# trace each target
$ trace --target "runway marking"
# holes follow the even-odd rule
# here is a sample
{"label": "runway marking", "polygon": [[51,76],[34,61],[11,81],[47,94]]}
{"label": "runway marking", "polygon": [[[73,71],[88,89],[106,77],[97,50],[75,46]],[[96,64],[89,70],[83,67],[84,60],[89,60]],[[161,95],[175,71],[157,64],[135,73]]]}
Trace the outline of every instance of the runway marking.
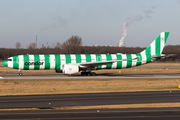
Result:
{"label": "runway marking", "polygon": [[4,79],[4,78],[0,76],[0,79]]}

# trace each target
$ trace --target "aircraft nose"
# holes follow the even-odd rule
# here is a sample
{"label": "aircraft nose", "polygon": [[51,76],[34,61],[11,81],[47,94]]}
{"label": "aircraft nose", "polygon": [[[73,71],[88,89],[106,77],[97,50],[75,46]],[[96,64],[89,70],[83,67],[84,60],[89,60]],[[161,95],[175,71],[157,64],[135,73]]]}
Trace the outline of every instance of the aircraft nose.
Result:
{"label": "aircraft nose", "polygon": [[7,67],[8,65],[7,59],[5,62],[4,60],[2,64]]}

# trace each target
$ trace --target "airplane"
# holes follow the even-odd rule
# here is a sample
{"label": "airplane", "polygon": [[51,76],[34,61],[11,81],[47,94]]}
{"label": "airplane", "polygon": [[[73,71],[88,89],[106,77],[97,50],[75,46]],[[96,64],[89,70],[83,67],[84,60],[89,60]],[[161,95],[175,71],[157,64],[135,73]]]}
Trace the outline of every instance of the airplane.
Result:
{"label": "airplane", "polygon": [[115,54],[45,54],[19,55],[10,57],[2,63],[4,66],[15,69],[19,69],[19,73],[20,77],[22,75],[21,70],[54,70],[58,73],[63,73],[69,75],[78,74],[81,70],[81,75],[88,75],[95,76],[96,74],[95,72],[91,72],[92,70],[109,69],[116,69],[129,68],[149,63],[155,60],[158,60],[165,57],[169,56],[165,54],[162,54],[163,49],[166,43],[167,39],[169,35],[169,32],[161,32],[160,34],[146,49],[139,53],[135,54],[123,54],[119,53]]}

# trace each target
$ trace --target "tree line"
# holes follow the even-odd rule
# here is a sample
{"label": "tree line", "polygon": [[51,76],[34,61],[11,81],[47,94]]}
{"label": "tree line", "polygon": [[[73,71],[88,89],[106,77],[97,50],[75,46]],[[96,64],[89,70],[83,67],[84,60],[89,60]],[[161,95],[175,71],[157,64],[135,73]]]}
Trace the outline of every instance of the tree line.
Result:
{"label": "tree line", "polygon": [[[144,50],[146,48],[136,47],[120,47],[102,46],[82,46],[82,41],[81,37],[77,36],[73,36],[71,37],[61,44],[62,43],[57,42],[56,46],[54,48],[44,47],[37,49],[37,47],[35,43],[31,43],[28,48],[29,49],[25,49],[21,48],[21,44],[18,42],[15,44],[16,48],[17,49],[12,49],[0,48],[0,59],[3,60],[4,60],[11,56],[21,55],[28,54],[114,54],[118,53],[129,54],[135,54],[140,52]],[[166,45],[163,51],[163,54],[176,54],[175,56],[168,58],[162,59],[159,61],[168,62],[179,62],[180,60],[180,45],[168,45],[167,47]]]}
{"label": "tree line", "polygon": [[[87,46],[71,45],[66,46],[68,47],[62,48],[50,48],[32,49],[10,49],[0,48],[0,59],[3,60],[4,60],[11,56],[21,55],[28,54],[114,54],[118,53],[131,54],[135,54],[140,52],[144,50],[146,48],[134,47],[118,47],[100,46]],[[166,45],[163,51],[163,54],[176,54],[175,56],[168,58],[163,59],[160,61],[179,62],[180,60],[180,45],[175,46],[173,45],[168,45],[167,47]]]}

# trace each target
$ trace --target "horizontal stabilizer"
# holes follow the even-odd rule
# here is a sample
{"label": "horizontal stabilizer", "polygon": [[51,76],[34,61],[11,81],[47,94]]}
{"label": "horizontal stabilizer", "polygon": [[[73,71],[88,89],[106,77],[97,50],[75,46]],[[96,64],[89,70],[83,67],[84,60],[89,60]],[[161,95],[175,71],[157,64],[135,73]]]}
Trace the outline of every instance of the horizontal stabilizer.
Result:
{"label": "horizontal stabilizer", "polygon": [[177,54],[161,54],[161,56],[158,56],[154,55],[150,58],[163,58],[175,56]]}

